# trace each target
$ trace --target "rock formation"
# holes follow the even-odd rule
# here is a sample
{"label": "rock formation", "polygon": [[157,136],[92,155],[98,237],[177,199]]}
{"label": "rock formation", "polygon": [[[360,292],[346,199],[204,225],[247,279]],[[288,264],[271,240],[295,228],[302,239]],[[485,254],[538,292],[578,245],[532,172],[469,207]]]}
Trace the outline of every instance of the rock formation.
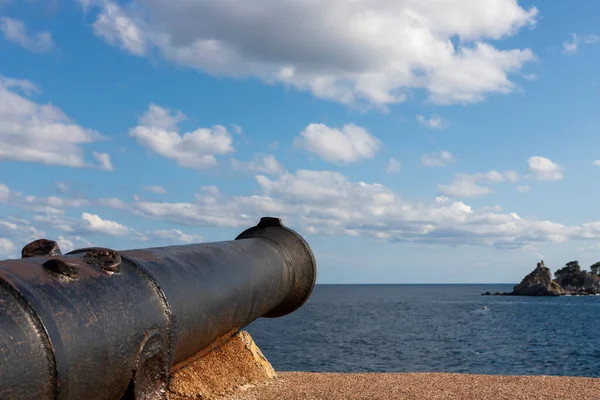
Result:
{"label": "rock formation", "polygon": [[531,296],[559,296],[565,294],[561,286],[556,282],[552,280],[552,275],[549,269],[545,266],[542,260],[533,271],[529,274],[517,285],[513,289],[512,295]]}
{"label": "rock formation", "polygon": [[275,371],[247,332],[243,331],[234,336],[226,343],[212,350],[206,355],[176,371],[171,377],[167,397],[170,400],[213,400],[226,398],[233,393],[260,384],[271,382],[277,378]]}
{"label": "rock formation", "polygon": [[577,261],[572,261],[567,263],[564,267],[556,271],[555,276],[555,281],[560,284],[567,293],[574,295],[587,295],[600,293],[600,276],[598,273],[597,269],[592,268],[592,273],[581,269]]}
{"label": "rock formation", "polygon": [[509,295],[532,296],[550,296],[571,295],[575,296],[588,295],[600,295],[600,262],[593,265],[591,272],[585,271],[580,268],[577,261],[568,262],[565,267],[558,270],[555,274],[556,277],[553,281],[551,271],[545,266],[542,260],[534,270],[523,279],[520,284],[516,285],[511,293],[499,292],[492,293],[487,291],[481,295]]}

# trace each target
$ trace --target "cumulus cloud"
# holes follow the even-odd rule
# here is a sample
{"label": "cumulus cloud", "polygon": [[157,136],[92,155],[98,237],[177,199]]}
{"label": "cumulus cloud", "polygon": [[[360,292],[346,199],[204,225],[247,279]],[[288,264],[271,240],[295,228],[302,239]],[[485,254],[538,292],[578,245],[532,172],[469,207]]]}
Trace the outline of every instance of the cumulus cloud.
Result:
{"label": "cumulus cloud", "polygon": [[455,162],[455,159],[451,152],[445,151],[440,151],[440,152],[423,155],[421,158],[421,162],[423,166],[430,167],[442,167]]}
{"label": "cumulus cloud", "polygon": [[[39,90],[33,83],[23,80],[10,79],[0,75],[0,144],[0,160],[11,161],[36,162],[51,165],[74,167],[80,168],[87,167],[97,167],[91,163],[85,161],[82,145],[104,139],[101,135],[92,130],[81,127],[71,120],[58,108],[50,104],[38,104],[29,99],[28,95]],[[110,159],[107,153],[93,153],[103,169],[110,166]]]}
{"label": "cumulus cloud", "polygon": [[416,117],[417,121],[421,123],[424,126],[431,129],[442,129],[445,127],[445,123],[444,119],[440,116],[439,115],[435,115],[429,118],[429,119],[424,116],[420,114],[419,113]]}
{"label": "cumulus cloud", "polygon": [[[95,34],[103,38],[109,43],[117,46],[135,55],[143,55],[148,49],[147,39],[143,32],[143,25],[141,21],[136,21],[134,17],[129,17],[117,4],[110,1],[97,2],[102,4],[103,8],[102,12],[98,14],[96,21],[92,25]],[[87,0],[80,0],[86,9],[86,3],[93,3],[93,1]]]}
{"label": "cumulus cloud", "polygon": [[15,43],[32,52],[39,53],[45,53],[51,51],[55,46],[50,32],[44,31],[36,33],[29,33],[27,30],[23,21],[12,19],[5,16],[0,18],[0,30],[6,40]]}
{"label": "cumulus cloud", "polygon": [[[69,251],[74,248],[89,247],[93,245],[86,236],[92,235],[124,238],[129,240],[150,241],[167,244],[172,243],[182,243],[199,242],[203,240],[200,235],[187,233],[177,229],[165,229],[142,232],[113,220],[103,218],[93,212],[83,212],[79,214],[79,218],[68,217],[68,211],[85,207],[107,207],[142,215],[133,205],[116,198],[98,199],[82,199],[71,197],[38,197],[24,194],[10,190],[5,184],[0,184],[0,202],[29,211],[31,215],[29,219],[17,218],[10,216],[0,216],[0,237],[15,245],[13,249],[18,249],[30,242],[45,237],[56,240],[63,252]],[[215,195],[219,193],[218,189],[211,187],[205,187],[203,193]],[[40,228],[45,228],[49,230],[49,234]],[[158,187],[149,187],[154,190]],[[16,255],[12,253],[7,255]]]}
{"label": "cumulus cloud", "polygon": [[390,174],[394,174],[399,173],[401,169],[401,165],[400,164],[396,159],[392,158],[391,157],[386,168],[386,173]]}
{"label": "cumulus cloud", "polygon": [[373,159],[381,146],[381,142],[364,128],[351,124],[344,125],[342,129],[331,128],[323,124],[318,124],[314,123],[307,126],[294,141],[295,145],[315,154],[325,161],[335,164],[347,164],[357,162],[366,159]]}
{"label": "cumulus cloud", "polygon": [[594,167],[595,166],[599,166],[600,168],[600,160],[597,160],[593,162]]}
{"label": "cumulus cloud", "polygon": [[476,197],[493,193],[493,191],[489,188],[478,184],[480,183],[493,184],[507,182],[515,183],[521,178],[518,173],[512,170],[501,172],[494,170],[482,173],[468,174],[461,173],[456,175],[453,183],[449,185],[438,185],[438,191],[445,196],[454,197]]}
{"label": "cumulus cloud", "polygon": [[519,185],[521,186],[517,186],[516,189],[518,192],[523,193],[527,192],[531,190],[530,186],[526,185]]}
{"label": "cumulus cloud", "polygon": [[592,34],[583,35],[583,36],[573,33],[572,32],[570,41],[564,41],[562,45],[562,50],[563,54],[575,54],[578,49],[578,45],[581,43],[588,45],[594,44],[600,42],[600,38],[598,35]]}
{"label": "cumulus cloud", "polygon": [[97,215],[84,212],[80,215],[83,222],[82,229],[88,232],[99,233],[110,236],[122,236],[135,235],[136,233],[132,229],[114,221],[103,219]]}
{"label": "cumulus cloud", "polygon": [[[31,221],[15,218],[10,216],[0,220],[0,256],[18,256],[18,249],[30,242],[45,237],[56,240],[63,254],[77,248],[92,247],[96,245],[87,239],[86,235],[117,237],[129,240],[146,241],[162,244],[189,243],[197,243],[203,240],[202,236],[195,234],[190,234],[178,229],[163,229],[142,233],[115,221],[104,219],[95,214],[87,213],[82,213],[80,219],[69,218],[64,215],[48,214],[36,214],[32,216]],[[45,232],[38,229],[35,225],[45,225],[53,231],[50,238]]]}
{"label": "cumulus cloud", "polygon": [[173,160],[180,166],[187,168],[202,169],[214,166],[218,163],[216,155],[224,155],[233,152],[232,137],[224,126],[218,125],[208,128],[199,128],[191,132],[187,132],[182,135],[178,134],[178,124],[184,117],[180,111],[174,113],[167,109],[151,104],[145,114],[139,118],[139,125],[130,130],[130,136],[136,140],[138,144],[145,147],[162,156]]}
{"label": "cumulus cloud", "polygon": [[231,165],[234,170],[244,171],[249,172],[258,172],[273,175],[278,175],[284,172],[285,168],[281,165],[273,155],[266,155],[258,157],[255,161],[242,162],[235,159],[231,159]]}
{"label": "cumulus cloud", "polygon": [[280,215],[306,234],[368,236],[383,240],[456,245],[467,244],[489,246],[505,249],[517,249],[527,245],[546,241],[561,242],[572,239],[600,239],[600,223],[591,223],[580,226],[569,226],[554,222],[524,218],[514,213],[502,213],[499,207],[475,209],[461,201],[455,201],[446,196],[440,196],[430,203],[407,201],[382,184],[350,181],[346,176],[336,172],[300,170],[293,174],[288,172],[274,179],[261,175],[256,177],[259,190],[258,194],[245,196],[227,196],[214,187],[204,187],[195,196],[195,201],[186,203],[152,202],[137,202],[130,204],[130,211],[136,215],[193,226],[221,226],[241,228],[253,223],[262,215]]}
{"label": "cumulus cloud", "polygon": [[564,176],[563,167],[547,158],[538,156],[534,156],[529,158],[528,162],[529,168],[529,178],[545,181],[553,181],[562,180]]}
{"label": "cumulus cloud", "polygon": [[[256,77],[268,83],[278,83],[311,92],[316,97],[352,105],[363,104],[381,107],[404,101],[410,91],[424,90],[430,101],[441,104],[480,102],[492,93],[510,93],[516,89],[509,75],[518,72],[535,57],[530,49],[499,49],[490,43],[515,35],[522,27],[535,27],[538,11],[535,7],[523,8],[514,0],[455,0],[438,2],[434,5],[419,0],[352,2],[337,0],[317,0],[309,2],[278,0],[241,1],[135,0],[126,5],[108,0],[80,0],[86,12],[95,12],[94,33],[109,43],[137,56],[151,56],[159,54],[167,60],[218,76],[243,77]],[[459,38],[458,44],[453,44],[452,38]]]}
{"label": "cumulus cloud", "polygon": [[[203,186],[189,202],[124,201],[117,199],[105,199],[91,200],[85,207],[99,206],[112,207],[138,217],[154,219],[186,226],[226,227],[243,228],[254,224],[262,215],[282,216],[288,224],[295,227],[304,234],[360,236],[395,242],[408,242],[438,244],[491,246],[501,249],[517,249],[544,242],[563,242],[569,240],[600,240],[600,220],[578,225],[567,225],[556,222],[523,217],[515,213],[502,211],[501,207],[475,207],[443,195],[430,202],[406,200],[385,185],[351,180],[340,172],[299,170],[293,173],[287,171],[275,177],[257,174],[255,194],[232,196],[223,193],[215,186]],[[8,202],[18,207],[27,207],[23,200],[29,198],[31,204],[63,206],[62,213],[36,213],[32,219],[38,224],[64,233],[64,238],[94,233],[138,240],[170,240],[179,237],[181,241],[198,240],[197,236],[190,234],[193,239],[176,231],[158,231],[142,233],[115,221],[103,218],[91,212],[83,212],[78,220],[67,217],[63,211],[67,208],[81,207],[84,202],[73,198],[40,198],[24,195],[15,196],[9,189]],[[10,236],[2,236],[16,243]]]}

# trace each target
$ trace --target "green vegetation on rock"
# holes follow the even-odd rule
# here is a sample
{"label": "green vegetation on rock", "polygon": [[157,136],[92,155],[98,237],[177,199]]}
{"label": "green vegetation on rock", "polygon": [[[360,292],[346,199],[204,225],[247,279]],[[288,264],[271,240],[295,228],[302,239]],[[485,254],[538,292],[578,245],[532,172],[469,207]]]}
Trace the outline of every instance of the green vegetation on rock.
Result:
{"label": "green vegetation on rock", "polygon": [[560,269],[555,272],[555,280],[563,287],[569,286],[576,287],[580,287],[584,285],[586,278],[591,274],[583,269],[582,271],[578,261],[569,261],[564,267]]}
{"label": "green vegetation on rock", "polygon": [[[582,295],[587,295],[600,294],[600,262],[597,262],[590,266],[590,271],[582,270],[577,260],[566,263],[564,267],[556,271],[554,281],[549,268],[544,265],[544,261],[537,263],[537,267],[522,280],[518,285],[514,286],[513,291],[509,293],[493,293],[497,295],[541,296]],[[483,295],[493,295],[489,291]]]}

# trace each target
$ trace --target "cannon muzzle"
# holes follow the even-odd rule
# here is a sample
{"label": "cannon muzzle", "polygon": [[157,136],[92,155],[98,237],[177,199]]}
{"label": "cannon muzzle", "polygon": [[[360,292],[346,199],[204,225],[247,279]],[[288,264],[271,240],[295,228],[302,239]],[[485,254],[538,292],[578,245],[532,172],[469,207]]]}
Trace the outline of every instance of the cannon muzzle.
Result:
{"label": "cannon muzzle", "polygon": [[310,296],[316,280],[316,263],[311,249],[301,236],[282,225],[279,219],[266,217],[231,241],[119,251],[102,248],[84,248],[63,255],[55,242],[43,239],[31,243],[23,248],[22,259],[0,261],[0,399],[159,399],[165,396],[170,374],[187,363],[205,354],[260,317],[281,317],[298,309]]}

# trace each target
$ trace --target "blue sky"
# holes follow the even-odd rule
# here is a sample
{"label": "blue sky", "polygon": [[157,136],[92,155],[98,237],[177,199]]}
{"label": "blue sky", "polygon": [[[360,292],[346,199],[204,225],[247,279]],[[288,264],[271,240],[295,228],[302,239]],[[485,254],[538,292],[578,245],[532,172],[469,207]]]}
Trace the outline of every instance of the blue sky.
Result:
{"label": "blue sky", "polygon": [[599,2],[586,1],[575,7],[565,2],[517,2],[513,0],[395,1],[271,1],[97,0],[29,1],[0,0],[0,258],[18,257],[21,246],[40,236],[58,240],[63,251],[92,244],[121,249],[231,239],[264,215],[281,216],[286,224],[305,236],[317,256],[320,283],[392,283],[517,282],[542,258],[553,271],[574,258],[585,267],[600,259],[600,213],[598,207],[600,164],[600,74]]}

